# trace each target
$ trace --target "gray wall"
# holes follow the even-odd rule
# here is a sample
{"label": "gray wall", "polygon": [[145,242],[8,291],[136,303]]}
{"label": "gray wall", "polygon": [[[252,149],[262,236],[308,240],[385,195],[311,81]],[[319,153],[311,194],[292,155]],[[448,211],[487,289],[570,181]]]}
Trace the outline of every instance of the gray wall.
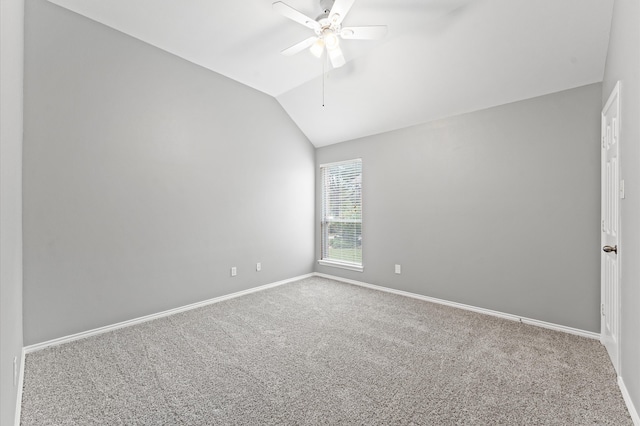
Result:
{"label": "gray wall", "polygon": [[640,172],[640,8],[638,0],[615,0],[612,28],[603,84],[602,103],[606,102],[617,81],[621,80],[621,178],[625,180],[626,199],[621,201],[621,214],[622,218],[620,242],[622,315],[621,328],[621,375],[635,406],[636,411],[640,409]]}
{"label": "gray wall", "polygon": [[[318,149],[316,153],[316,164],[361,157],[363,162],[363,273],[316,265],[316,271],[379,285],[595,332],[599,332],[599,240],[600,156],[599,145],[601,84],[596,84]],[[395,263],[402,265],[402,275],[394,275]],[[315,205],[319,209],[319,177]],[[316,239],[321,238],[316,225]],[[316,210],[316,224],[320,213]]]}
{"label": "gray wall", "polygon": [[[313,268],[314,150],[275,99],[153,47],[42,0],[26,0],[24,190],[24,286],[25,344],[32,344],[312,272]],[[238,277],[230,277],[230,266],[238,267]],[[262,262],[262,272],[255,272],[256,262]]]}
{"label": "gray wall", "polygon": [[23,111],[24,0],[1,0],[0,33],[0,168],[1,173],[0,184],[0,425],[13,425],[18,389],[13,380],[13,366],[14,358],[20,359],[23,344],[22,319],[22,194],[21,188]]}

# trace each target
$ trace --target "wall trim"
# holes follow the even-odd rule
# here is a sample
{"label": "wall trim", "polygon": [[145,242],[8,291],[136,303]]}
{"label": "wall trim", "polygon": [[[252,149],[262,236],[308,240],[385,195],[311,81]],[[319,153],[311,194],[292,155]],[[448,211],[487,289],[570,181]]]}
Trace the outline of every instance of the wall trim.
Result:
{"label": "wall trim", "polygon": [[629,394],[625,384],[622,377],[618,375],[618,379],[617,381],[624,400],[628,409],[630,415],[635,426],[640,426],[640,416],[634,405],[630,395]]}
{"label": "wall trim", "polygon": [[19,371],[17,387],[18,387],[16,399],[16,407],[14,413],[14,426],[20,426],[22,398],[24,380],[25,360],[25,351],[24,347],[21,351],[20,359],[20,371]]}
{"label": "wall trim", "polygon": [[390,288],[321,273],[315,272],[314,275],[316,276],[343,282],[376,290],[430,302],[492,316],[536,326],[592,339],[600,340],[600,333],[592,332],[552,323],[487,309],[431,297],[418,294]]}
{"label": "wall trim", "polygon": [[225,295],[183,306],[144,316],[102,327],[97,328],[62,337],[31,345],[23,347],[24,354],[35,352],[46,348],[63,344],[112,331],[118,329],[165,317],[182,312],[198,308],[212,304],[235,298],[252,293],[261,291],[307,278],[312,277],[314,273],[310,273],[272,283]]}

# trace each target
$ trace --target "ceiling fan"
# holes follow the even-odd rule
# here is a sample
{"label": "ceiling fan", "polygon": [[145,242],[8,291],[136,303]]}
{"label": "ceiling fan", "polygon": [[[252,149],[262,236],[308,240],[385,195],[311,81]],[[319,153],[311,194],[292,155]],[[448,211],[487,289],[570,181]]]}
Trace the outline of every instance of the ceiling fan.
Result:
{"label": "ceiling fan", "polygon": [[273,3],[273,9],[282,15],[315,31],[315,36],[310,37],[282,51],[283,55],[290,56],[309,48],[313,55],[320,58],[326,49],[333,68],[341,67],[346,62],[340,46],[340,39],[375,40],[383,38],[388,33],[385,25],[350,27],[342,27],[341,25],[346,15],[351,8],[355,0],[320,0],[320,5],[323,11],[315,20],[307,16],[290,6],[280,1]]}

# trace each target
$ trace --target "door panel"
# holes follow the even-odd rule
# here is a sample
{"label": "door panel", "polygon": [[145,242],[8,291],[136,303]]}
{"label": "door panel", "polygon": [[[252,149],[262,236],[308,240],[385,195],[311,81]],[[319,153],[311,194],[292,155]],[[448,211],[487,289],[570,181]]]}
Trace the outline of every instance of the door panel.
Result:
{"label": "door panel", "polygon": [[601,341],[606,348],[616,371],[619,375],[620,321],[620,243],[619,239],[620,219],[620,186],[619,151],[620,139],[619,134],[620,112],[620,82],[617,83],[602,112],[602,132],[601,147],[602,151],[601,184],[601,216],[602,222],[601,231],[601,241],[602,245],[601,260]]}

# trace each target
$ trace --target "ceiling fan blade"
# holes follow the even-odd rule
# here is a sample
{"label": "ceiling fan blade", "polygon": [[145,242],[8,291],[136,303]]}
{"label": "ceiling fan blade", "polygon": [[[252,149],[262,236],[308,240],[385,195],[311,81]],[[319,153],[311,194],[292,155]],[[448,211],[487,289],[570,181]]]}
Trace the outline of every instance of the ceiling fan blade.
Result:
{"label": "ceiling fan blade", "polygon": [[296,54],[304,50],[314,44],[319,37],[310,37],[286,49],[281,52],[281,54],[287,56],[291,56]]}
{"label": "ceiling fan blade", "polygon": [[382,39],[387,33],[387,26],[383,25],[377,26],[346,27],[342,28],[340,35],[343,39],[375,40]]}
{"label": "ceiling fan blade", "polygon": [[341,23],[351,8],[355,0],[336,0],[329,14],[329,19],[333,25],[337,25]]}
{"label": "ceiling fan blade", "polygon": [[329,50],[328,51],[329,58],[333,67],[334,68],[338,68],[342,66],[346,63],[344,56],[340,48],[336,46],[336,48]]}
{"label": "ceiling fan blade", "polygon": [[273,10],[288,18],[305,26],[312,29],[320,31],[320,24],[313,19],[305,15],[297,10],[286,4],[280,1],[272,3]]}

